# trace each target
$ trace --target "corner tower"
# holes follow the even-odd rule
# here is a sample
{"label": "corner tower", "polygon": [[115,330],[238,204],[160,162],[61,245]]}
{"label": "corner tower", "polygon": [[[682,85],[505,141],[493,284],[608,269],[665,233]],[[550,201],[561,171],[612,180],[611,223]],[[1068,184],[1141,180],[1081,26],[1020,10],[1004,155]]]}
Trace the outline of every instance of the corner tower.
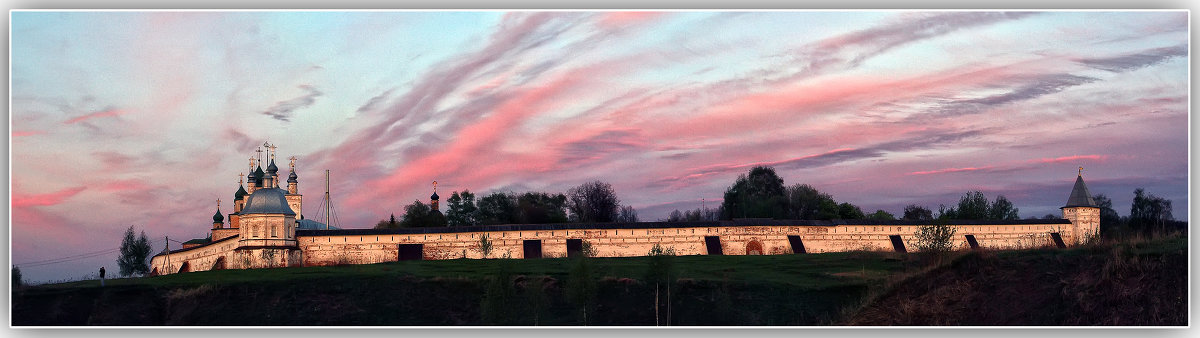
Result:
{"label": "corner tower", "polygon": [[1100,209],[1092,197],[1082,177],[1082,167],[1080,167],[1078,175],[1071,193],[1065,206],[1061,207],[1063,218],[1069,220],[1072,225],[1068,235],[1071,242],[1076,245],[1081,244],[1086,237],[1099,236],[1099,219]]}

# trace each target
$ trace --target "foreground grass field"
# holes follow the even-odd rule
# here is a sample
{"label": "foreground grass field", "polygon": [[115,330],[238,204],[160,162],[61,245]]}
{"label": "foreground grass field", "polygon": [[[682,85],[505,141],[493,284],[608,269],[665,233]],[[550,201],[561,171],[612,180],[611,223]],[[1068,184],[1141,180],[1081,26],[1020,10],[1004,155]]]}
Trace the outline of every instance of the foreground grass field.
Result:
{"label": "foreground grass field", "polygon": [[[572,262],[564,257],[532,260],[511,260],[495,259],[483,260],[465,259],[430,261],[409,261],[347,266],[207,271],[141,278],[110,279],[105,282],[111,287],[130,286],[178,287],[209,285],[231,285],[243,283],[286,282],[327,279],[362,279],[410,277],[478,280],[496,274],[502,262],[509,261],[513,275],[565,277]],[[675,278],[743,283],[770,283],[810,289],[851,284],[864,284],[885,279],[912,266],[903,262],[904,255],[876,252],[851,252],[803,255],[745,256],[673,256]],[[590,258],[596,277],[629,278],[640,279],[647,273],[648,257],[623,257],[619,258]],[[89,280],[39,286],[38,289],[84,288],[99,287],[99,281]]]}
{"label": "foreground grass field", "polygon": [[[1064,250],[1053,249],[960,253],[932,267],[917,255],[876,252],[762,256],[680,256],[657,261],[649,257],[587,259],[587,274],[581,274],[578,262],[566,259],[409,261],[364,265],[197,272],[154,277],[110,280],[102,289],[95,280],[39,286],[14,290],[13,325],[597,325],[1085,325],[1123,323],[1131,325],[1186,323],[1186,239],[1175,238],[1122,244],[1108,243]],[[652,283],[651,269],[668,266],[670,286]],[[1121,322],[1119,314],[1135,309],[1109,307],[1143,305],[1132,319]],[[1010,316],[980,315],[985,312],[1015,314]]]}

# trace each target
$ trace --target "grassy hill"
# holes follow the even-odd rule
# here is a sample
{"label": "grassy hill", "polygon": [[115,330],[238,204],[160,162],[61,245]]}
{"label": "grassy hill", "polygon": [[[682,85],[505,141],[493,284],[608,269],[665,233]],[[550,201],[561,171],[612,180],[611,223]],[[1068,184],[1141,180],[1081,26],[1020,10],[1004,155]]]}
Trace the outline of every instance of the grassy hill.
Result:
{"label": "grassy hill", "polygon": [[[1178,323],[1180,317],[1186,324],[1186,240],[1172,239],[1120,246],[1116,245],[1057,250],[968,253],[935,268],[927,268],[916,255],[870,252],[764,256],[684,256],[655,261],[650,257],[587,259],[594,291],[571,282],[581,275],[578,263],[567,259],[411,261],[366,265],[199,272],[154,277],[108,280],[108,287],[100,288],[96,280],[22,288],[13,293],[13,325],[536,325],[585,325],[606,325],[836,325],[955,324],[992,325]],[[649,281],[648,267],[669,265],[673,284],[657,289]],[[1099,313],[1123,314],[1134,310],[1128,304],[1140,305],[1136,321],[1113,320]],[[1140,282],[1138,290],[1110,294],[1101,302],[1095,294]],[[579,294],[592,295],[593,301],[573,301]],[[1015,313],[1007,316],[979,315],[992,312]],[[953,296],[968,289],[967,296]]]}
{"label": "grassy hill", "polygon": [[1138,326],[1144,325],[1179,326],[1188,325],[1188,263],[1186,238],[1178,237],[1148,241],[1136,240],[1119,243],[1104,243],[1066,250],[1046,250],[975,252],[960,257],[949,264],[890,284],[881,295],[845,319],[848,325],[971,325],[1080,326],[1103,325]]}

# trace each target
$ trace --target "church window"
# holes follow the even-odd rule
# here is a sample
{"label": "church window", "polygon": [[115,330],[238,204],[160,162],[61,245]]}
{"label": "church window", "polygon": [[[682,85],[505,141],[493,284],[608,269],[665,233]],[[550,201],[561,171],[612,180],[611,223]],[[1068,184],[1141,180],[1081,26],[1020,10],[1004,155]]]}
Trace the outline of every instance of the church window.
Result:
{"label": "church window", "polygon": [[278,237],[277,234],[277,227],[273,225],[272,225],[270,230],[271,233],[271,237]]}

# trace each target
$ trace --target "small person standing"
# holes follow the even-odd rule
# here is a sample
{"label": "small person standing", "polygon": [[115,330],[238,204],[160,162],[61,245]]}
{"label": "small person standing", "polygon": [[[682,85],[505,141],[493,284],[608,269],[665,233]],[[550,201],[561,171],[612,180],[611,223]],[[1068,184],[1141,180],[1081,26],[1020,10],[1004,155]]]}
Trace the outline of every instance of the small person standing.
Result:
{"label": "small person standing", "polygon": [[99,275],[102,288],[104,286],[105,268],[103,267],[101,267],[99,271]]}

